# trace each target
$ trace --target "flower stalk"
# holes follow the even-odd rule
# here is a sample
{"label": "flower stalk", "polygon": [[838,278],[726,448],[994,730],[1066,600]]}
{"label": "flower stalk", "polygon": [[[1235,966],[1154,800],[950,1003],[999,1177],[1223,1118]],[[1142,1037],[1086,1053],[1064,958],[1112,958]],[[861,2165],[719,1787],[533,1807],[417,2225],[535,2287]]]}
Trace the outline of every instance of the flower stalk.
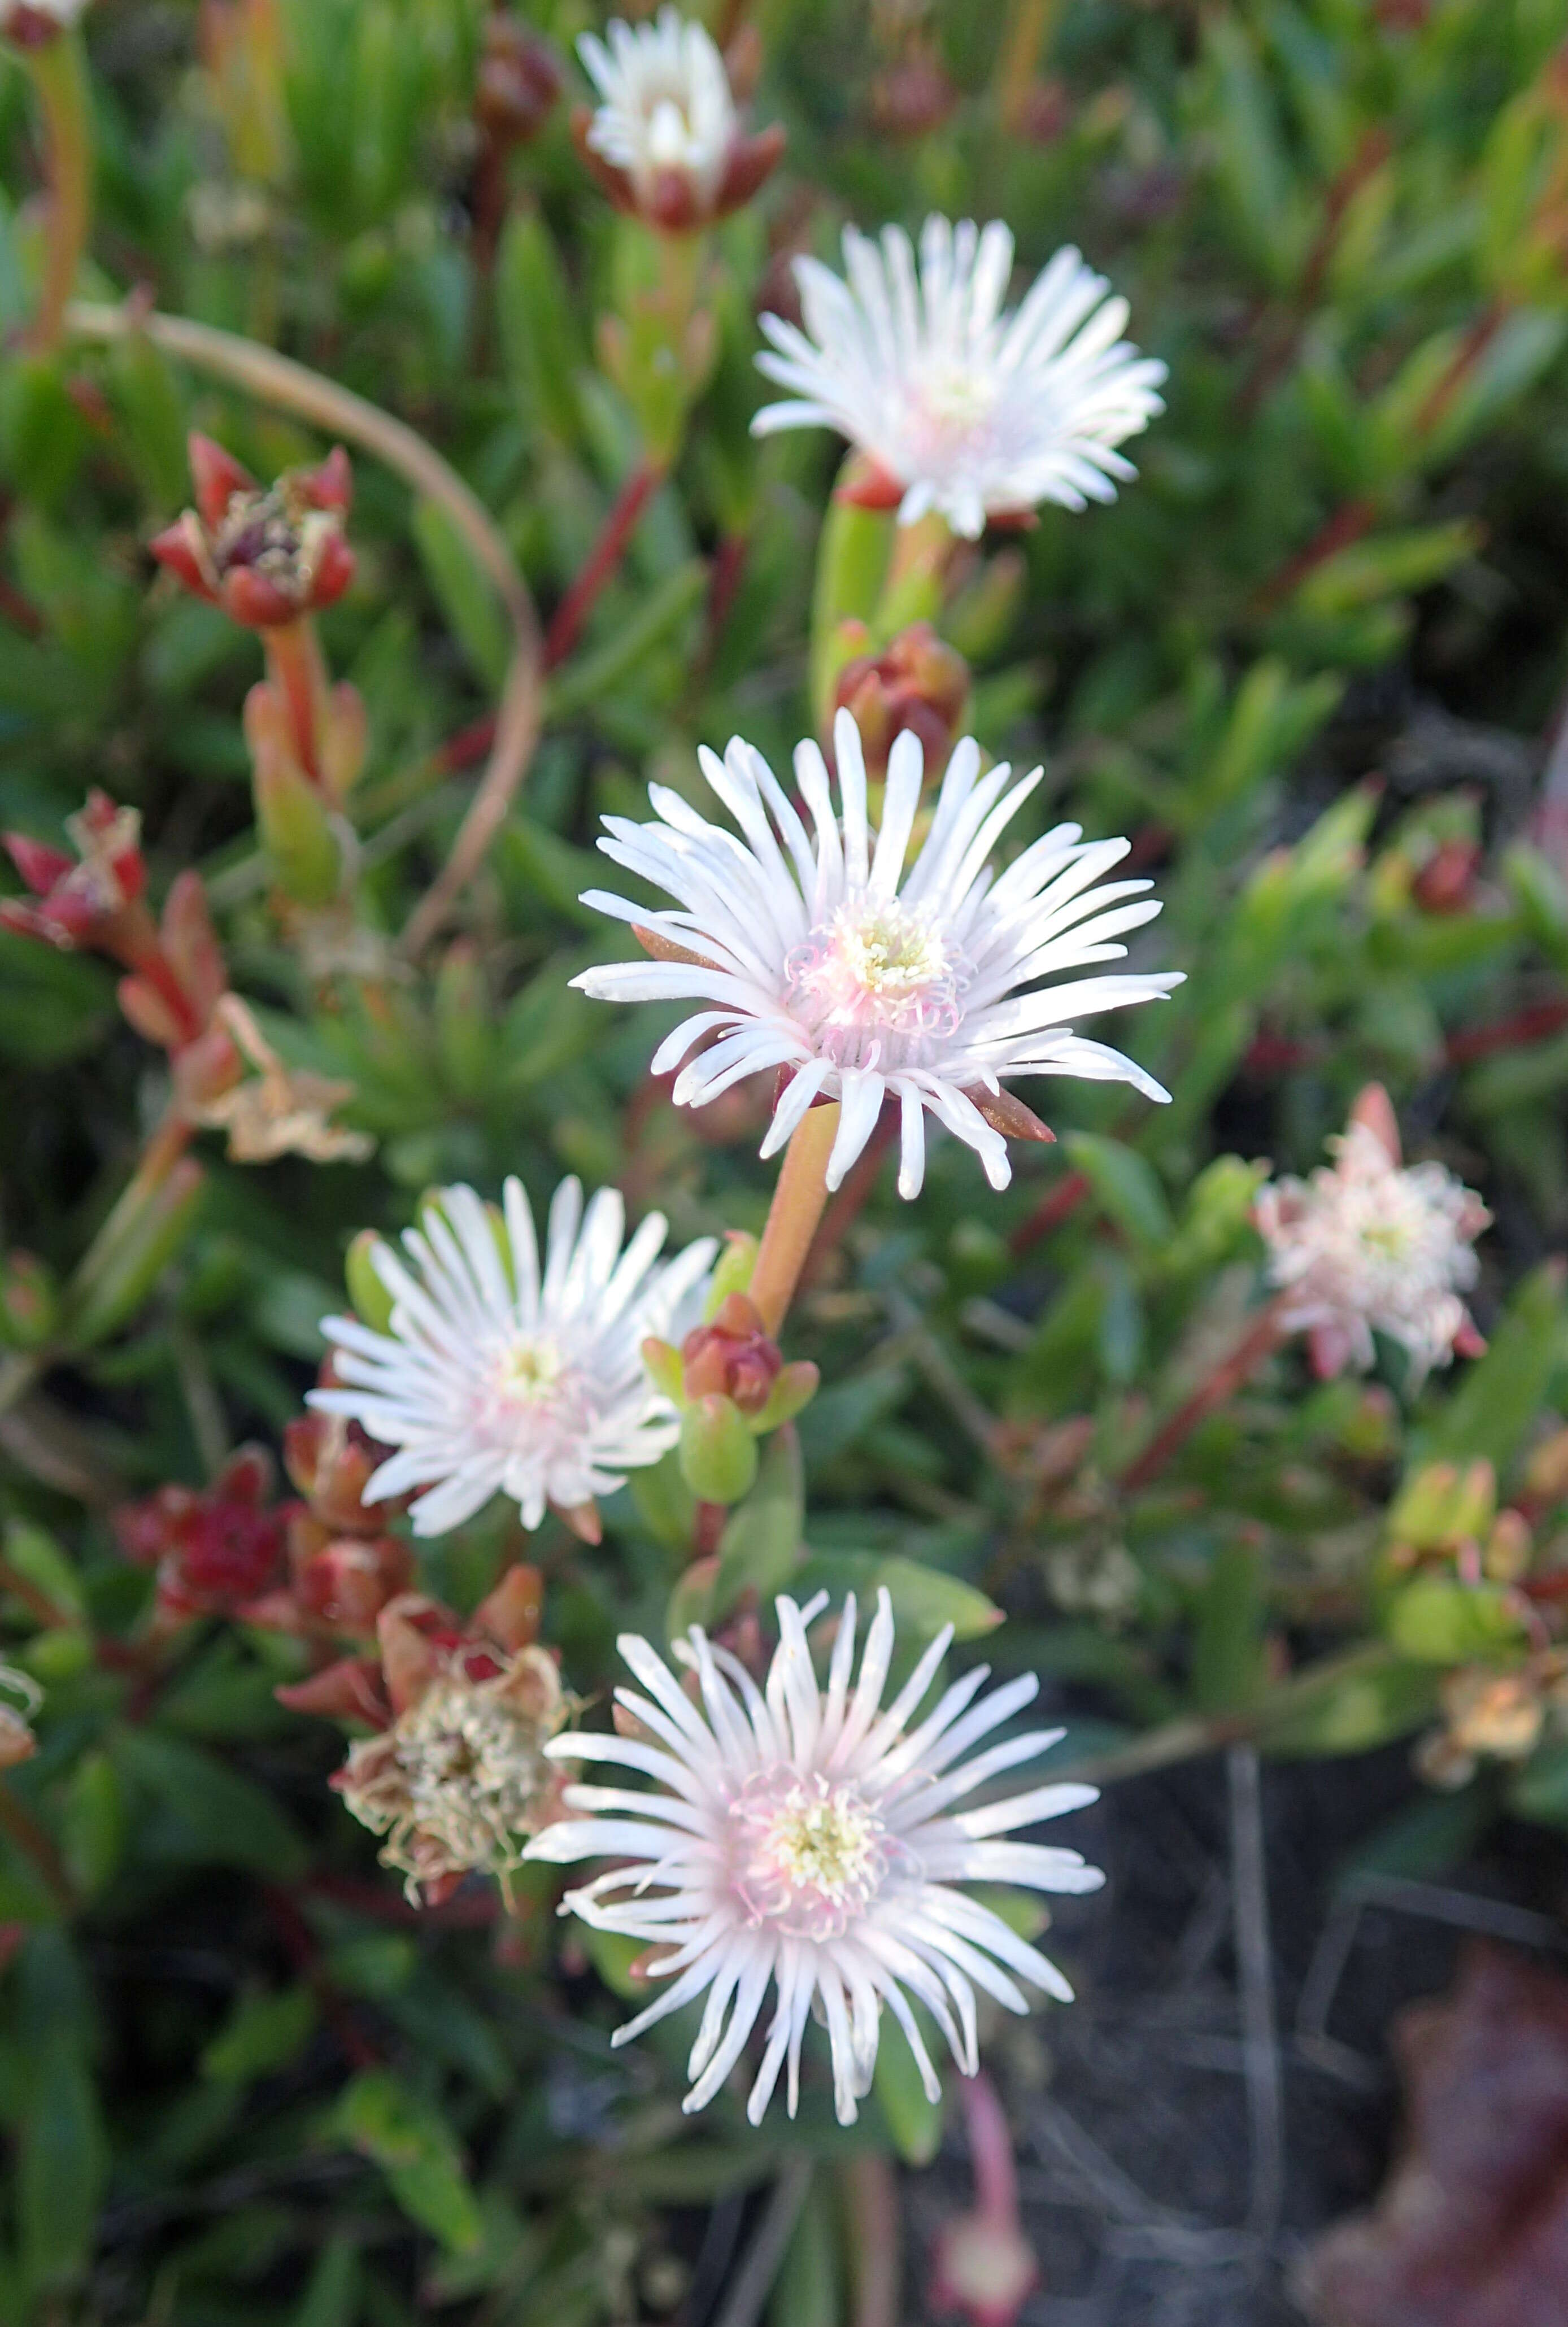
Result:
{"label": "flower stalk", "polygon": [[28,344],[35,352],[49,353],[60,346],[65,334],[65,316],[90,229],[92,173],[90,107],[84,56],[79,34],[66,28],[56,37],[23,51],[38,94],[44,126],[49,199],[43,276],[38,309],[28,334]]}
{"label": "flower stalk", "polygon": [[786,1318],[828,1199],[826,1172],[839,1125],[841,1108],[835,1100],[808,1108],[788,1146],[760,1247],[751,1285],[751,1296],[770,1334],[777,1336]]}

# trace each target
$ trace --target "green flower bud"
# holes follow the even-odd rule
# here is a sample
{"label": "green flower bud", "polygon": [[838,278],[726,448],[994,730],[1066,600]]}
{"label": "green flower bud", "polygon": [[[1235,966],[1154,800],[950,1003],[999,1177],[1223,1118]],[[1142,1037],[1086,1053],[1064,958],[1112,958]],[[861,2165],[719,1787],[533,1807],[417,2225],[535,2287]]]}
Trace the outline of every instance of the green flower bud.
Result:
{"label": "green flower bud", "polygon": [[87,1253],[69,1289],[64,1322],[65,1338],[76,1348],[90,1347],[118,1330],[145,1302],[193,1227],[205,1187],[205,1173],[193,1159],[184,1156],[149,1187],[139,1176],[131,1182]]}
{"label": "green flower bud", "polygon": [[368,1229],[354,1236],[345,1259],[345,1278],[350,1302],[356,1316],[370,1330],[384,1334],[389,1331],[394,1300],[374,1266],[373,1255],[384,1247],[384,1239]]}
{"label": "green flower bud", "polygon": [[703,1397],[687,1408],[683,1417],[679,1450],[681,1472],[692,1491],[702,1501],[728,1505],[742,1500],[755,1481],[759,1459],[755,1442],[745,1417],[728,1397],[716,1394]]}
{"label": "green flower bud", "polygon": [[641,1353],[646,1369],[658,1389],[678,1405],[683,1403],[682,1363],[679,1351],[670,1343],[656,1336],[649,1336],[641,1342]]}
{"label": "green flower bud", "polygon": [[812,1360],[798,1360],[784,1365],[774,1382],[770,1397],[761,1411],[749,1418],[749,1426],[757,1436],[767,1435],[793,1420],[815,1397],[820,1381],[819,1369]]}
{"label": "green flower bud", "polygon": [[759,1239],[747,1232],[727,1231],[724,1248],[716,1263],[704,1313],[705,1322],[711,1322],[730,1294],[748,1293],[757,1257]]}

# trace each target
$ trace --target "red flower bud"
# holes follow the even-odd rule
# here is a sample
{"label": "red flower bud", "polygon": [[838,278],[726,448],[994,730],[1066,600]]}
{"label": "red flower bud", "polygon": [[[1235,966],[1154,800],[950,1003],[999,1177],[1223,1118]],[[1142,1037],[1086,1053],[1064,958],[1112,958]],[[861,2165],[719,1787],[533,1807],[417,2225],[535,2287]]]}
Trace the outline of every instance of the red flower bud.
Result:
{"label": "red flower bud", "polygon": [[523,143],[538,134],[560,95],[565,76],[555,48],[529,26],[499,10],[486,21],[483,51],[476,85],[475,113],[481,129],[499,144]]}
{"label": "red flower bud", "polygon": [[782,1367],[781,1351],[767,1332],[761,1315],[747,1294],[734,1293],[727,1295],[711,1323],[692,1329],[681,1346],[685,1397],[690,1404],[713,1396],[727,1397],[742,1414],[754,1415],[765,1407]]}
{"label": "red flower bud", "polygon": [[891,746],[900,732],[914,732],[923,747],[927,777],[937,776],[946,765],[968,696],[969,673],[963,657],[938,639],[929,623],[919,621],[900,633],[881,654],[862,656],[845,664],[837,679],[835,707],[848,707],[861,733],[869,776],[884,776]]}
{"label": "red flower bud", "polygon": [[1473,841],[1454,838],[1441,842],[1418,872],[1412,885],[1413,900],[1425,911],[1438,916],[1467,911],[1473,902],[1476,879],[1482,859],[1482,848]]}

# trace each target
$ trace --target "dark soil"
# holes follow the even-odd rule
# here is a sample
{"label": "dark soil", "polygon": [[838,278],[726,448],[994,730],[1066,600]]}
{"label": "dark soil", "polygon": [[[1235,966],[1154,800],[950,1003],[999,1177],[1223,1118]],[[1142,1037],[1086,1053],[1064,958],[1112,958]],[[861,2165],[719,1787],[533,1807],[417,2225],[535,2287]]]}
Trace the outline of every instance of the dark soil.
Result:
{"label": "dark soil", "polygon": [[[1021,2327],[1282,2327],[1302,2317],[1289,2297],[1293,2263],[1318,2230],[1375,2197],[1396,2139],[1399,2108],[1386,2038],[1402,2006],[1445,1989],[1469,1930],[1554,1955],[1567,1942],[1568,1850],[1499,1821],[1461,1864],[1428,1881],[1402,1871],[1414,1856],[1388,1846],[1389,1822],[1414,1809],[1424,1821],[1439,1799],[1414,1791],[1405,1746],[1358,1761],[1265,1765],[1261,1790],[1282,2150],[1275,2193],[1270,2187],[1266,2124],[1260,2138],[1251,2110],[1232,1881],[1231,1790],[1223,1760],[1122,1783],[1077,1821],[1074,1840],[1109,1872],[1103,1893],[1061,1903],[1053,1942],[1079,1990],[1074,2008],[994,2030],[986,2054],[1017,2124],[1024,2220],[1043,2271]],[[967,2165],[957,2125],[941,2159],[906,2186],[911,2247],[905,2318],[920,2321],[929,2241],[942,2218],[969,2201]],[[1253,2107],[1266,2091],[1269,2048],[1253,2053]]]}

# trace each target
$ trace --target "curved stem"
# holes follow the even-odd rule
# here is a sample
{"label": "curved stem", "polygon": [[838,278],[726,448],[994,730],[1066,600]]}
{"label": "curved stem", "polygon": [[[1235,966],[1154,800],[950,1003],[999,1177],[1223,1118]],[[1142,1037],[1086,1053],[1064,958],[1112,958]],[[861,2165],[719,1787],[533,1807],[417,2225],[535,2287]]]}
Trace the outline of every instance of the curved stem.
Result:
{"label": "curved stem", "polygon": [[503,603],[513,631],[513,648],[486,771],[460,827],[446,864],[412,916],[398,943],[406,957],[415,957],[434,936],[481,859],[526,772],[540,733],[543,712],[543,648],[532,596],[509,546],[474,491],[429,444],[407,425],[347,388],[257,342],[181,317],[74,301],[66,308],[66,328],[80,338],[110,341],[143,334],[162,350],[369,452],[448,512]]}
{"label": "curved stem", "polygon": [[837,1101],[809,1107],[789,1142],[762,1236],[749,1291],[770,1336],[777,1337],[787,1314],[827,1199],[826,1174],[841,1114]]}
{"label": "curved stem", "polygon": [[44,273],[38,310],[28,334],[28,344],[37,351],[52,350],[64,336],[68,305],[90,227],[92,164],[89,103],[84,57],[78,35],[68,30],[27,54],[44,120],[50,192]]}

